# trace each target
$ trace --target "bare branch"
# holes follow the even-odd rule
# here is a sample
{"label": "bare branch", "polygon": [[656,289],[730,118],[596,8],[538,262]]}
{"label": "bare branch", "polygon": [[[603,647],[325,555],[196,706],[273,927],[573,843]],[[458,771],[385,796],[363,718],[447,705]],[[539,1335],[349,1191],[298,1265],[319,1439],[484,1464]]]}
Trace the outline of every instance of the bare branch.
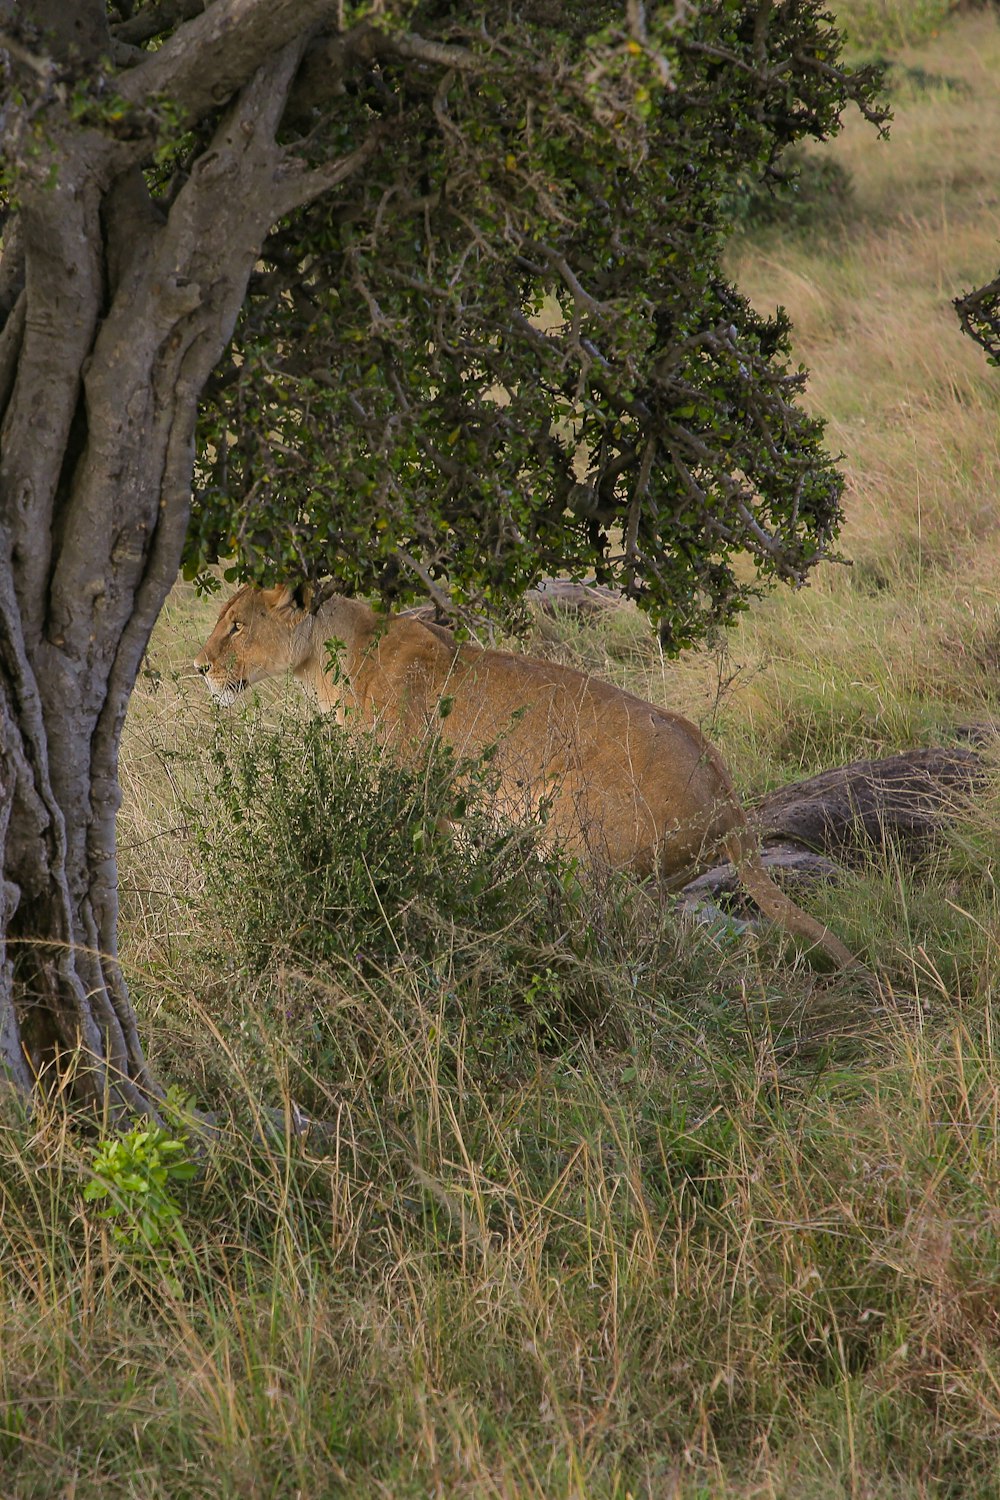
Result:
{"label": "bare branch", "polygon": [[279,172],[275,186],[274,219],[289,213],[295,209],[316,199],[348,179],[370,160],[385,137],[385,128],[377,124],[363,143],[353,153],[312,170],[293,158],[289,158],[285,166]]}
{"label": "bare branch", "polygon": [[432,578],[427,568],[407,551],[401,549],[398,553],[399,560],[421,581],[432,599],[446,613],[454,609],[454,602],[451,598]]}
{"label": "bare branch", "polygon": [[954,300],[962,330],[984,349],[991,358],[1000,360],[1000,275],[974,291]]}
{"label": "bare branch", "polygon": [[337,14],[337,0],[216,0],[202,14],[184,24],[156,51],[149,54],[145,62],[120,79],[119,90],[124,99],[136,105],[148,105],[160,98],[168,98],[188,121],[206,111],[223,103],[252,77],[257,68],[296,39],[305,38],[313,28]]}
{"label": "bare branch", "polygon": [[551,267],[557,272],[579,306],[592,313],[599,314],[606,311],[606,305],[589,293],[579,279],[564,256],[545,245],[538,246]]}
{"label": "bare branch", "polygon": [[635,576],[641,560],[637,542],[642,502],[648,488],[656,447],[656,440],[652,437],[645,446],[636,483],[630,503],[626,526],[624,557],[627,589],[631,590],[635,584]]}
{"label": "bare branch", "polygon": [[192,19],[204,11],[206,0],[159,0],[159,2],[144,6],[138,13],[111,26],[112,35],[117,41],[137,47],[148,41],[169,31],[180,22]]}
{"label": "bare branch", "polygon": [[440,67],[473,73],[483,71],[484,61],[481,55],[467,48],[429,41],[415,33],[409,33],[399,36],[379,33],[375,46],[380,56],[391,56],[418,61]]}

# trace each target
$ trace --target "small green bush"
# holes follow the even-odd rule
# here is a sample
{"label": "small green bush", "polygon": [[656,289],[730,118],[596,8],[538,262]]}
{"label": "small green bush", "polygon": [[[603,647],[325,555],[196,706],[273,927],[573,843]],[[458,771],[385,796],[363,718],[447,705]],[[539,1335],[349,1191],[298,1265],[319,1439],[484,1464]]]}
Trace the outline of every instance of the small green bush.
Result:
{"label": "small green bush", "polygon": [[176,1252],[189,1253],[191,1249],[177,1192],[200,1172],[188,1138],[189,1101],[173,1086],[161,1104],[168,1124],[146,1123],[101,1140],[93,1150],[89,1166],[91,1175],[83,1190],[84,1203],[100,1205],[96,1217],[108,1223],[113,1242],[135,1267],[157,1268],[175,1288],[181,1285],[174,1276],[173,1257]]}
{"label": "small green bush", "polygon": [[494,779],[489,753],[478,761],[459,761],[447,747],[431,744],[416,764],[402,765],[369,736],[321,716],[268,729],[250,719],[218,729],[211,753],[214,789],[190,815],[204,865],[204,904],[212,910],[205,927],[218,935],[244,972],[257,975],[277,961],[312,974],[322,970],[358,974],[365,983],[398,994],[398,974],[428,993],[462,989],[461,1011],[494,1045],[499,1035],[552,1030],[569,1014],[599,1004],[591,968],[580,961],[596,943],[573,862],[539,847],[537,828],[513,827],[498,818],[490,802]]}

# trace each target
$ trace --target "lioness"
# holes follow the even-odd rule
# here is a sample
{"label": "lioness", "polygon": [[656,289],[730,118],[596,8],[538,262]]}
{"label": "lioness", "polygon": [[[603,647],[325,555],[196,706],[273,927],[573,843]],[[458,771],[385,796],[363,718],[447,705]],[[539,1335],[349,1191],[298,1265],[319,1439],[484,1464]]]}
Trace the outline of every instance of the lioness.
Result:
{"label": "lioness", "polygon": [[226,603],[195,665],[220,703],[228,705],[249,685],[288,671],[315,696],[320,708],[378,731],[404,752],[437,733],[463,756],[496,744],[499,796],[506,812],[515,817],[545,809],[545,833],[578,856],[682,885],[723,851],[762,912],[790,933],[827,953],[840,967],[858,963],[846,947],[821,923],[804,912],[777,887],[762,865],[754,837],[721,756],[692,723],[598,679],[543,660],[457,642],[448,630],[410,618],[380,616],[364,602],[334,595],[312,609],[308,590],[244,586]]}

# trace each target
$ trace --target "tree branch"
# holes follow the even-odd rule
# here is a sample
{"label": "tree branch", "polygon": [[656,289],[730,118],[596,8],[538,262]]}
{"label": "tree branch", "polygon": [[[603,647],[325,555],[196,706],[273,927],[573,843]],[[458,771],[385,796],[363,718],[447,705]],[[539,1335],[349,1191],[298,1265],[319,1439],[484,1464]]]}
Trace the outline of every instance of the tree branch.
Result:
{"label": "tree branch", "polygon": [[483,57],[467,48],[430,41],[415,33],[409,33],[397,36],[387,33],[378,33],[375,46],[378,55],[417,61],[443,68],[472,73],[483,71]]}
{"label": "tree branch", "polygon": [[156,51],[150,54],[145,62],[120,78],[117,88],[124,99],[138,106],[149,106],[159,99],[167,98],[187,122],[225,102],[252,77],[257,68],[283,50],[291,41],[306,37],[313,28],[338,14],[338,0],[214,0],[202,14],[186,22]]}
{"label": "tree branch", "polygon": [[276,178],[274,200],[274,218],[277,219],[314,200],[349,178],[370,160],[385,137],[387,127],[377,122],[362,145],[347,156],[327,163],[323,167],[311,169],[295,157],[289,157]]}
{"label": "tree branch", "polygon": [[122,21],[112,24],[111,31],[113,38],[122,43],[137,47],[169,31],[180,22],[190,20],[202,13],[206,7],[206,0],[157,0],[153,3],[146,5],[135,14]]}
{"label": "tree branch", "polygon": [[976,290],[954,300],[962,330],[985,350],[990,358],[1000,361],[1000,275]]}

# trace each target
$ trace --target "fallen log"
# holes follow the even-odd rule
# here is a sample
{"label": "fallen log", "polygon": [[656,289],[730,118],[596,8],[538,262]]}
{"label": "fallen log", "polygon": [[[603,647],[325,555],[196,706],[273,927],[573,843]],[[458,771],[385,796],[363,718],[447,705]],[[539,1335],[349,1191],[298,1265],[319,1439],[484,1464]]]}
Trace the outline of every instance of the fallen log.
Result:
{"label": "fallen log", "polygon": [[623,595],[617,590],[603,585],[579,583],[560,579],[544,579],[526,592],[525,598],[545,614],[555,615],[561,612],[583,615],[598,614],[623,602]]}
{"label": "fallen log", "polygon": [[[623,596],[619,591],[603,585],[581,583],[560,579],[543,579],[535,586],[525,591],[524,600],[545,616],[555,617],[562,613],[580,616],[592,616],[623,603]],[[403,609],[399,613],[408,617],[447,627],[454,625],[454,619],[434,603],[428,602]]]}
{"label": "fallen log", "polygon": [[917,862],[927,854],[949,820],[962,813],[988,780],[985,762],[976,751],[958,746],[920,748],[876,760],[860,760],[780,788],[762,798],[751,813],[764,843],[788,843],[853,864],[863,863],[874,850],[883,850],[891,842],[909,862]]}
{"label": "fallen log", "polygon": [[[847,867],[859,867],[891,845],[908,864],[915,865],[926,859],[950,821],[966,812],[975,796],[986,788],[989,777],[984,759],[975,750],[954,746],[918,749],[875,760],[859,760],[770,792],[748,811],[761,837],[761,857],[770,874],[782,884],[834,879]],[[687,908],[739,894],[732,865],[722,862],[683,887],[680,904]]]}

